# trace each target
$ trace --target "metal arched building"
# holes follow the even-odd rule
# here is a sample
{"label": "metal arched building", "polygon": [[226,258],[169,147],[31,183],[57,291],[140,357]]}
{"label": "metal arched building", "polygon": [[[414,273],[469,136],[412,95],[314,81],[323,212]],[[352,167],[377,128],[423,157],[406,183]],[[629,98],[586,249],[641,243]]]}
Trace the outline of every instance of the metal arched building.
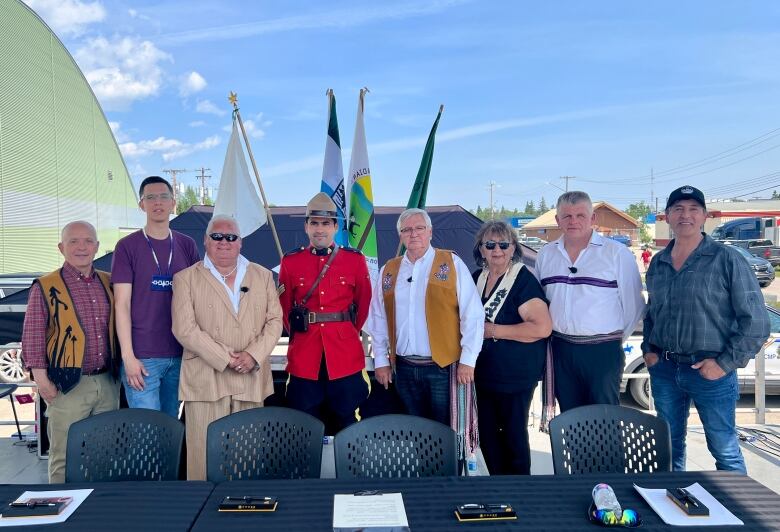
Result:
{"label": "metal arched building", "polygon": [[1,0],[0,5],[0,273],[49,271],[60,265],[62,258],[57,249],[60,229],[70,221],[83,218],[96,226],[101,244],[100,254],[112,250],[117,240],[129,230],[139,227],[143,222],[137,207],[137,196],[110,127],[89,85],[70,54],[52,31],[35,13],[19,0]]}

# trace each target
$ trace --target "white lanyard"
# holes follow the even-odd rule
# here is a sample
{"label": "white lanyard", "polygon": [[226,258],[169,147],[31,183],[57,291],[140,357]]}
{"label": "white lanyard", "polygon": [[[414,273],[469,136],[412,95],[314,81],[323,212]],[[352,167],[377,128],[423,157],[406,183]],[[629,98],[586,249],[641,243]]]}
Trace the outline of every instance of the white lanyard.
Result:
{"label": "white lanyard", "polygon": [[[162,276],[162,273],[158,258],[154,250],[149,238],[146,233],[144,228],[142,228],[143,235],[145,237],[151,251],[154,260],[157,266],[159,276]],[[173,239],[172,232],[169,228],[169,237],[171,242],[171,246],[166,274],[170,276],[171,272],[171,268],[172,260],[174,249],[174,244]]]}

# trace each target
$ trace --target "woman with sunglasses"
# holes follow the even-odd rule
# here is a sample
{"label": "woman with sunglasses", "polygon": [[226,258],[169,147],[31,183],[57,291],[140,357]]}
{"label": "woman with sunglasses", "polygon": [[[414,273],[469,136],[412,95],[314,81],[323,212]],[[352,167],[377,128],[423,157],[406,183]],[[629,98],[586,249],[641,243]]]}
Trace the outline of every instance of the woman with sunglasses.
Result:
{"label": "woman with sunglasses", "polygon": [[483,346],[477,361],[475,372],[481,448],[490,474],[530,474],[530,451],[527,428],[530,405],[536,386],[542,375],[546,351],[546,338],[551,334],[551,320],[543,291],[535,277],[521,262],[522,252],[513,229],[504,221],[488,221],[478,231],[473,253],[475,260],[483,269],[473,274],[485,311],[485,325]]}

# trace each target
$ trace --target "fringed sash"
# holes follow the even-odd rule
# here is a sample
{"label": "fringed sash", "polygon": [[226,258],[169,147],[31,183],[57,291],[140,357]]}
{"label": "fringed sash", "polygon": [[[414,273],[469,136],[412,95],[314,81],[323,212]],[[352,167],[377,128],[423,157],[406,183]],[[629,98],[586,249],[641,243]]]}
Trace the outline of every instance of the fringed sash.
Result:
{"label": "fringed sash", "polygon": [[468,467],[466,467],[466,461],[471,453],[475,453],[479,447],[479,440],[476,396],[474,383],[466,385],[457,383],[457,364],[451,364],[450,369],[450,418],[451,426],[457,435],[459,468],[465,475],[469,475]]}
{"label": "fringed sash", "polygon": [[[556,401],[554,393],[554,369],[552,347],[552,341],[548,339],[546,361],[542,389],[543,404],[540,425],[540,432],[549,433],[549,423],[556,413]],[[553,331],[552,335],[572,344],[598,344],[618,340],[622,341],[623,335],[623,331],[617,331],[610,333],[585,336],[581,336],[569,335],[555,331]]]}

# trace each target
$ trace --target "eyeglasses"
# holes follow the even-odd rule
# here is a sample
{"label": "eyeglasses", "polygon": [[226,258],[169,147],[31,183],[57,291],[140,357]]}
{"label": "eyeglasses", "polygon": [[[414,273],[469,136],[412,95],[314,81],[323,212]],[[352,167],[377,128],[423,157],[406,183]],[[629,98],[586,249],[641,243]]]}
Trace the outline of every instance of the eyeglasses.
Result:
{"label": "eyeglasses", "polygon": [[159,199],[163,201],[167,201],[173,199],[173,196],[169,193],[163,193],[159,194],[148,194],[142,197],[145,201],[155,201]]}
{"label": "eyeglasses", "polygon": [[400,229],[400,233],[404,235],[409,235],[413,233],[421,233],[428,229],[427,226],[416,226],[412,227],[407,227]]}
{"label": "eyeglasses", "polygon": [[239,239],[239,235],[234,234],[230,233],[223,233],[215,232],[208,235],[213,240],[218,242],[224,239],[228,242],[234,242]]}
{"label": "eyeglasses", "polygon": [[502,250],[507,250],[512,244],[511,242],[505,241],[496,242],[492,240],[489,240],[482,243],[482,244],[487,250],[491,250],[495,249],[496,245]]}

